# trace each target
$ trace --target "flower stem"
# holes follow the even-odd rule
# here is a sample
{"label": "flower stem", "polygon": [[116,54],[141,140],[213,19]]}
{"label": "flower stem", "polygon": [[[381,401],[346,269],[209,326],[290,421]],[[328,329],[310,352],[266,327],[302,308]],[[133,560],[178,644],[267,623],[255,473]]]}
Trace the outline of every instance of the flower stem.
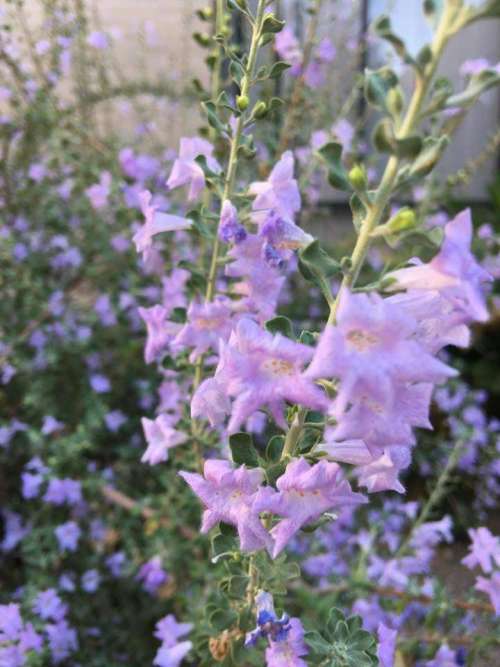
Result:
{"label": "flower stem", "polygon": [[446,491],[446,488],[452,473],[458,463],[463,452],[464,444],[460,439],[455,444],[451,452],[445,467],[439,477],[431,494],[406,538],[401,545],[393,558],[399,558],[405,554],[408,550],[413,536],[415,532],[420,526],[426,522],[435,507],[441,500]]}
{"label": "flower stem", "polygon": [[[343,290],[352,287],[356,282],[370,246],[372,232],[379,224],[393,192],[401,160],[398,156],[392,156],[388,161],[381,181],[367,214],[362,224],[351,258],[351,270],[345,275],[334,303],[331,308],[328,322],[329,326],[335,323],[337,310]],[[444,10],[433,40],[432,47],[433,58],[422,73],[417,74],[414,92],[398,134],[398,139],[405,139],[411,135],[419,121],[422,106],[433,78],[443,50],[449,38],[449,26],[453,17],[453,13],[447,4]]]}
{"label": "flower stem", "polygon": [[306,419],[307,412],[307,408],[299,408],[294,418],[286,436],[281,458],[282,461],[288,457],[292,457],[294,453]]}
{"label": "flower stem", "polygon": [[[251,42],[245,74],[242,80],[241,97],[248,97],[255,72],[257,57],[262,31],[266,0],[259,0],[255,20],[253,24]],[[238,152],[245,122],[248,116],[248,112],[242,112],[238,119],[231,142],[229,159],[221,205],[228,199],[232,198],[238,165]],[[217,232],[214,243],[205,297],[207,302],[214,299],[220,244],[220,240]]]}

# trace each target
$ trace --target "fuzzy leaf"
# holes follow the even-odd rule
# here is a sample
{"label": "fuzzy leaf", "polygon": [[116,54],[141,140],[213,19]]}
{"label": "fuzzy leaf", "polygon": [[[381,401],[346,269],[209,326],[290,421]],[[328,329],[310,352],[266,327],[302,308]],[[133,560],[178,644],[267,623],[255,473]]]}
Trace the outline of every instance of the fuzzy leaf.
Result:
{"label": "fuzzy leaf", "polygon": [[250,467],[258,467],[259,464],[257,452],[254,447],[252,437],[247,433],[239,432],[230,436],[229,441],[233,462],[239,465],[244,464]]}
{"label": "fuzzy leaf", "polygon": [[321,147],[318,151],[319,154],[328,167],[328,180],[332,187],[342,190],[348,191],[352,189],[348,177],[347,172],[342,163],[342,144],[335,142],[329,142]]}
{"label": "fuzzy leaf", "polygon": [[282,316],[278,316],[270,320],[265,323],[265,327],[269,332],[274,334],[279,333],[291,339],[295,340],[292,323],[287,317]]}

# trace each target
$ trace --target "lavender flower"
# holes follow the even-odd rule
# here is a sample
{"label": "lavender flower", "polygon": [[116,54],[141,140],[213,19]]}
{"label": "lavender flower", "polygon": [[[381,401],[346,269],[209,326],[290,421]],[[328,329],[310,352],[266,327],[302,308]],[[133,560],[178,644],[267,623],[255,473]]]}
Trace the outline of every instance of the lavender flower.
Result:
{"label": "lavender flower", "polygon": [[274,211],[277,215],[286,220],[292,220],[301,207],[301,199],[297,181],[294,178],[294,159],[292,151],[287,151],[274,167],[266,182],[255,182],[250,185],[249,191],[255,198],[252,208],[254,212],[254,220],[259,224],[265,221],[270,211]]}
{"label": "lavender flower", "polygon": [[171,427],[171,419],[166,415],[162,414],[153,421],[146,418],[141,419],[148,446],[141,459],[142,463],[148,463],[153,466],[168,459],[168,449],[178,446],[186,441],[187,436]]}
{"label": "lavender flower", "polygon": [[334,463],[323,461],[310,466],[303,457],[289,463],[285,472],[276,482],[278,491],[266,486],[260,490],[253,507],[259,512],[269,511],[285,518],[270,531],[275,542],[272,553],[273,559],[277,556],[303,526],[317,519],[326,511],[334,508],[366,502],[365,498],[360,494],[353,493],[349,484],[344,478],[340,467]]}
{"label": "lavender flower", "polygon": [[57,527],[54,531],[61,551],[76,551],[79,539],[81,535],[81,531],[77,523],[73,521],[69,521]]}
{"label": "lavender flower", "polygon": [[190,361],[193,362],[211,348],[217,350],[220,341],[228,340],[231,330],[231,315],[230,302],[222,297],[210,302],[200,303],[192,302],[189,307],[187,315],[187,322],[175,338],[174,345],[180,349],[188,347],[194,348],[190,356]]}
{"label": "lavender flower", "polygon": [[270,644],[266,649],[265,655],[267,667],[307,667],[307,663],[301,658],[308,654],[308,649],[304,641],[304,630],[300,621],[298,618],[291,618],[289,622],[290,629],[286,638],[282,641],[278,641],[270,640]]}
{"label": "lavender flower", "polygon": [[139,314],[145,323],[147,328],[147,339],[144,354],[146,363],[151,363],[159,360],[179,331],[181,325],[167,320],[168,316],[169,310],[160,304],[149,308],[138,308]]}
{"label": "lavender flower", "polygon": [[489,579],[479,576],[476,581],[475,589],[482,592],[486,593],[489,597],[495,611],[496,616],[500,616],[500,570],[496,570]]}
{"label": "lavender flower", "polygon": [[254,630],[246,634],[245,645],[247,647],[255,645],[259,638],[264,638],[280,642],[286,639],[291,628],[289,614],[284,614],[279,619],[275,611],[273,596],[269,593],[264,591],[259,591],[255,598],[257,625]]}
{"label": "lavender flower", "polygon": [[183,137],[180,141],[179,157],[175,161],[170,175],[167,182],[167,188],[172,189],[189,184],[189,192],[188,197],[189,201],[196,200],[205,187],[205,177],[202,167],[194,160],[200,156],[204,156],[211,171],[219,173],[221,169],[219,164],[213,156],[214,147],[207,141],[198,137],[187,138]]}
{"label": "lavender flower", "polygon": [[253,504],[263,480],[263,471],[257,468],[248,470],[244,465],[234,470],[228,461],[222,460],[207,460],[204,466],[204,477],[198,474],[186,472],[179,473],[203,503],[205,507],[201,529],[201,533],[206,533],[214,526],[221,521],[235,526],[238,532],[241,550],[249,552],[271,546],[271,538],[261,523],[257,512],[253,509]]}
{"label": "lavender flower", "polygon": [[468,533],[471,539],[470,552],[461,562],[470,569],[479,565],[485,574],[490,574],[493,569],[493,564],[500,568],[500,539],[492,534],[486,527],[480,527],[476,529],[470,529]]}
{"label": "lavender flower", "polygon": [[45,620],[61,621],[66,615],[68,611],[68,605],[62,602],[55,589],[51,588],[41,592],[34,599],[32,607],[35,613]]}
{"label": "lavender flower", "polygon": [[165,570],[163,570],[162,564],[160,556],[155,556],[141,566],[136,578],[140,581],[142,581],[143,586],[146,591],[151,594],[155,593],[162,585],[168,581],[169,576]]}
{"label": "lavender flower", "polygon": [[230,201],[225,200],[222,207],[219,228],[219,238],[225,243],[233,242],[238,243],[244,240],[248,234],[239,221],[237,211]]}
{"label": "lavender flower", "polygon": [[274,336],[261,328],[249,318],[242,318],[238,323],[228,342],[220,344],[220,360],[215,375],[215,379],[226,395],[235,398],[228,427],[230,433],[238,431],[242,424],[255,412],[264,406],[268,407],[277,423],[286,429],[286,421],[283,415],[285,401],[306,406],[312,409],[322,409],[326,407],[326,399],[322,391],[302,373],[302,368],[313,354],[312,348],[292,341],[280,334]]}

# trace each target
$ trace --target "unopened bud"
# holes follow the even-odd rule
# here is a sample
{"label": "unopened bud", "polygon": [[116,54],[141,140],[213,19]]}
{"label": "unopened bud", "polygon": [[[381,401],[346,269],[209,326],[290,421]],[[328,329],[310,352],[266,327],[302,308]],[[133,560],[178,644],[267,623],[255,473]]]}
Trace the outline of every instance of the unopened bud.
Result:
{"label": "unopened bud", "polygon": [[263,101],[258,101],[253,110],[253,116],[258,119],[265,117],[268,112],[268,108],[266,103]]}
{"label": "unopened bud", "polygon": [[368,183],[367,177],[365,169],[362,165],[356,165],[348,172],[348,178],[351,184],[355,189],[355,190],[362,191],[366,190]]}
{"label": "unopened bud", "polygon": [[238,109],[243,112],[247,109],[250,103],[249,97],[245,95],[241,95],[237,97],[236,101]]}
{"label": "unopened bud", "polygon": [[386,226],[390,233],[395,233],[408,230],[416,226],[417,220],[415,213],[411,208],[402,208],[390,219]]}
{"label": "unopened bud", "polygon": [[404,108],[405,101],[403,92],[401,88],[398,86],[392,88],[388,91],[386,100],[388,109],[393,116],[399,116],[402,112]]}
{"label": "unopened bud", "polygon": [[212,7],[208,6],[200,10],[200,14],[204,20],[209,20],[213,18],[214,12]]}

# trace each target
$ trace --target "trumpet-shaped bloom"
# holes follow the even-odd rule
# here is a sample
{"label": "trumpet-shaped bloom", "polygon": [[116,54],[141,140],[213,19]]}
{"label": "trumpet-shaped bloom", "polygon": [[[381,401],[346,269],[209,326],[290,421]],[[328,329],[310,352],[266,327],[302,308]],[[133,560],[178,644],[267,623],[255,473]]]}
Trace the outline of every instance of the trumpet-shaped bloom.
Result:
{"label": "trumpet-shaped bloom", "polygon": [[202,156],[206,157],[207,165],[213,172],[220,173],[220,166],[217,161],[213,156],[214,147],[207,141],[198,137],[187,138],[183,137],[180,141],[180,145],[179,156],[175,161],[170,175],[167,182],[167,188],[172,189],[189,184],[189,192],[188,197],[190,201],[197,199],[205,187],[205,176],[202,168],[196,161],[197,157]]}
{"label": "trumpet-shaped bloom", "polygon": [[141,420],[148,446],[141,459],[142,463],[148,463],[153,466],[168,459],[168,453],[170,449],[179,445],[185,442],[187,438],[185,434],[175,430],[171,425],[171,418],[167,415],[162,414],[154,420],[143,418]]}
{"label": "trumpet-shaped bloom", "polygon": [[145,323],[147,330],[147,338],[144,353],[146,363],[151,363],[160,359],[160,358],[179,331],[180,325],[167,319],[170,310],[159,304],[149,308],[138,308],[139,314]]}
{"label": "trumpet-shaped bloom", "polygon": [[294,159],[292,151],[286,151],[271,172],[267,181],[261,182],[255,182],[250,185],[250,193],[256,196],[253,205],[254,219],[257,224],[262,224],[272,210],[284,220],[292,220],[301,207],[301,199],[298,184],[294,177]]}
{"label": "trumpet-shaped bloom", "polygon": [[477,590],[485,593],[489,596],[491,603],[494,607],[496,616],[500,616],[500,570],[494,572],[490,579],[483,577],[478,577],[476,581],[475,588]]}
{"label": "trumpet-shaped bloom", "polygon": [[468,532],[471,539],[470,552],[461,562],[470,569],[480,566],[484,573],[488,574],[492,572],[494,564],[500,568],[500,539],[492,534],[486,527],[480,527],[477,529],[470,529]]}
{"label": "trumpet-shaped bloom", "polygon": [[322,335],[312,362],[305,375],[314,378],[339,378],[341,382],[335,405],[337,416],[341,415],[356,395],[361,382],[389,394],[394,383],[422,382],[427,383],[440,382],[457,373],[427,352],[413,337],[417,326],[414,319],[400,307],[385,300],[376,294],[353,294],[344,290],[339,306],[336,326],[328,325]]}
{"label": "trumpet-shaped bloom", "polygon": [[253,631],[247,633],[245,640],[245,647],[254,645],[261,636],[277,642],[285,640],[290,630],[289,616],[284,613],[280,619],[275,612],[273,596],[269,593],[264,591],[259,591],[255,598],[257,625]]}
{"label": "trumpet-shaped bloom", "polygon": [[380,457],[368,463],[357,468],[356,472],[358,477],[359,484],[366,487],[369,493],[391,490],[399,492],[404,494],[405,490],[398,478],[400,471],[409,465],[410,459],[410,455],[408,451],[406,456],[399,451],[406,448],[387,448]]}
{"label": "trumpet-shaped bloom", "polygon": [[142,253],[145,262],[152,251],[152,240],[154,236],[160,233],[184,230],[189,229],[192,225],[192,220],[158,211],[156,206],[151,203],[152,199],[152,193],[146,190],[140,194],[141,209],[145,219],[145,223],[135,234],[132,239],[136,247],[136,251]]}
{"label": "trumpet-shaped bloom", "polygon": [[202,382],[194,394],[191,403],[191,415],[193,419],[200,418],[208,420],[213,427],[222,425],[226,417],[231,411],[231,402],[224,392],[222,388],[214,378],[208,378]]}
{"label": "trumpet-shaped bloom", "polygon": [[253,503],[263,480],[263,471],[257,468],[253,469],[248,469],[243,466],[233,469],[229,461],[223,460],[207,460],[204,466],[204,477],[195,473],[183,472],[179,473],[203,503],[205,507],[201,529],[201,533],[206,533],[219,522],[224,522],[236,527],[239,534],[241,551],[250,552],[271,546],[271,539],[261,522],[258,514],[253,507]]}
{"label": "trumpet-shaped bloom", "polygon": [[463,348],[468,347],[470,340],[470,332],[465,322],[464,313],[449,300],[445,298],[436,290],[423,291],[410,289],[406,292],[397,294],[386,300],[404,309],[413,317],[417,325],[414,335],[415,340],[427,350],[434,354],[438,352],[447,345],[452,345]]}
{"label": "trumpet-shaped bloom", "polygon": [[335,442],[354,439],[362,439],[373,454],[377,451],[380,455],[386,445],[413,445],[415,441],[412,427],[432,428],[429,418],[429,411],[433,385],[429,383],[394,383],[387,392],[385,386],[372,385],[361,380],[358,384],[357,391],[348,410],[341,415],[337,425],[327,431],[327,442]]}
{"label": "trumpet-shaped bloom", "polygon": [[242,424],[255,412],[264,406],[268,407],[276,422],[286,429],[286,421],[283,415],[285,401],[306,406],[312,409],[324,409],[326,405],[325,395],[310,379],[305,377],[302,371],[304,365],[311,357],[313,353],[312,348],[295,342],[279,334],[273,335],[248,318],[241,318],[227,343],[220,343],[220,360],[214,377],[227,396],[235,398],[228,428],[230,432],[238,431]]}
{"label": "trumpet-shaped bloom", "polygon": [[271,533],[275,541],[272,554],[274,558],[280,553],[299,530],[308,523],[317,519],[325,512],[336,507],[359,504],[365,502],[364,496],[353,492],[349,484],[344,478],[341,468],[336,463],[321,461],[312,466],[302,457],[289,463],[285,472],[276,482],[278,492],[270,487],[262,487],[254,507],[259,511],[269,511],[285,518],[272,529]]}
{"label": "trumpet-shaped bloom", "polygon": [[237,211],[233,204],[229,200],[225,200],[222,206],[219,229],[219,236],[222,241],[226,243],[233,242],[238,243],[244,240],[248,234],[239,221]]}
{"label": "trumpet-shaped bloom", "polygon": [[307,667],[307,663],[301,658],[308,654],[308,649],[304,641],[304,630],[300,621],[298,618],[291,618],[289,623],[290,629],[285,639],[281,641],[270,640],[270,644],[266,650],[265,655],[267,667]]}
{"label": "trumpet-shaped bloom", "polygon": [[156,624],[155,637],[162,641],[162,645],[157,653],[153,664],[159,667],[178,667],[183,659],[192,648],[192,642],[188,641],[177,641],[192,630],[193,626],[191,623],[178,623],[174,615],[170,613]]}
{"label": "trumpet-shaped bloom", "polygon": [[[275,250],[279,262],[288,260],[292,255],[294,251],[306,246],[314,240],[312,236],[305,232],[292,221],[286,220],[271,212],[261,227],[260,231],[260,235],[266,239],[268,246]],[[269,259],[266,254],[266,259]]]}
{"label": "trumpet-shaped bloom", "polygon": [[489,318],[481,285],[485,282],[492,280],[491,276],[478,264],[470,249],[472,238],[472,223],[470,209],[461,212],[445,226],[445,239],[439,252],[427,265],[415,259],[416,266],[397,270],[387,275],[396,281],[395,286],[400,288],[424,290],[436,290],[459,310],[471,321],[485,321]]}
{"label": "trumpet-shaped bloom", "polygon": [[248,235],[246,239],[234,246],[228,254],[233,260],[226,268],[226,276],[234,278],[242,278],[240,282],[235,285],[235,291],[242,297],[237,305],[244,313],[255,313],[260,321],[265,321],[275,315],[279,296],[285,279],[276,268],[269,263],[265,256],[265,239],[255,235]]}
{"label": "trumpet-shaped bloom", "polygon": [[176,337],[174,343],[176,347],[184,348],[189,347],[194,348],[189,358],[193,362],[210,348],[217,350],[220,340],[227,340],[231,332],[231,313],[230,302],[224,299],[217,299],[211,302],[199,303],[193,301],[188,308],[187,322]]}

